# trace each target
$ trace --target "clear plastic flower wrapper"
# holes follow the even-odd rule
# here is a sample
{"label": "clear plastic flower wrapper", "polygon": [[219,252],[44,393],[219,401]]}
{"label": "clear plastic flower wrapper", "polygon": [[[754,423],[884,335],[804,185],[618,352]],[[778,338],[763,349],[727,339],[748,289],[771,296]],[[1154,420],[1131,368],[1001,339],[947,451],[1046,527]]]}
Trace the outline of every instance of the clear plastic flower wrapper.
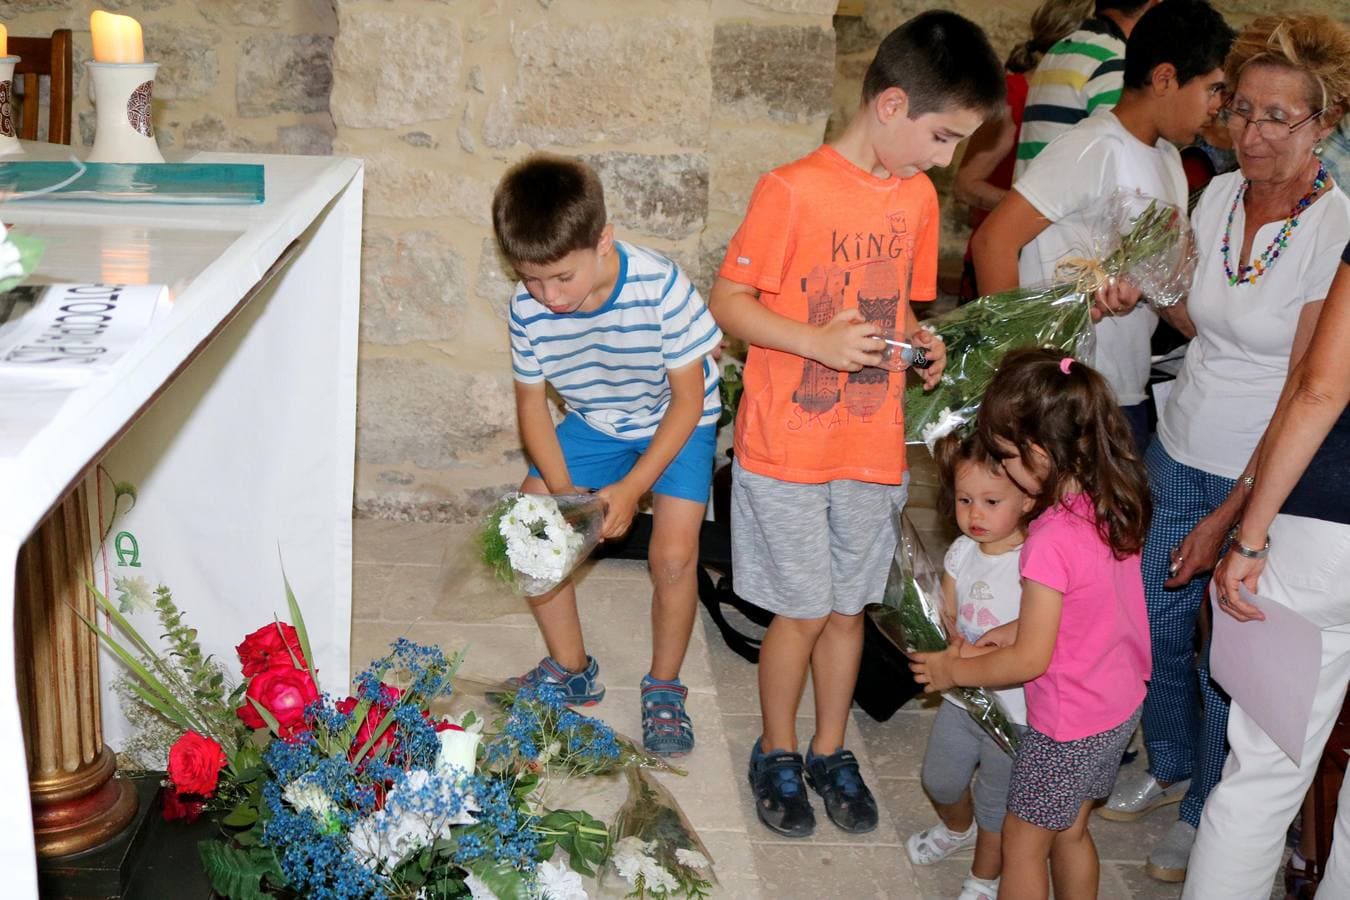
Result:
{"label": "clear plastic flower wrapper", "polygon": [[1114,278],[1127,280],[1140,289],[1147,303],[1160,308],[1176,304],[1189,289],[1196,261],[1193,236],[1184,211],[1141,194],[1116,191],[1090,220],[1078,226],[1058,225],[1074,229],[1073,250],[1058,262],[1053,282],[988,295],[924,323],[944,339],[948,358],[941,383],[930,392],[914,386],[907,389],[904,403],[907,444],[925,443],[931,448],[939,437],[972,427],[980,400],[1004,355],[1011,350],[1029,346],[1052,347],[1091,362],[1095,344],[1090,313],[1097,291]]}
{"label": "clear plastic flower wrapper", "polygon": [[[886,637],[905,653],[941,651],[949,645],[948,635],[941,616],[942,593],[941,588],[942,568],[933,562],[907,517],[899,514],[897,524],[900,536],[881,604],[868,605],[867,613]],[[960,701],[977,724],[1009,755],[1015,755],[1019,741],[1016,729],[994,692],[986,688],[956,687],[945,692]]]}
{"label": "clear plastic flower wrapper", "polygon": [[705,898],[716,883],[712,860],[705,846],[669,791],[644,769],[631,767],[626,769],[629,791],[626,801],[616,814],[611,829],[612,851],[599,881],[603,889],[621,882],[628,896],[643,898]]}
{"label": "clear plastic flower wrapper", "polygon": [[535,495],[516,492],[505,496],[487,512],[478,538],[482,559],[499,579],[521,595],[536,596],[548,593],[563,582],[599,543],[607,506],[604,500],[594,494]]}

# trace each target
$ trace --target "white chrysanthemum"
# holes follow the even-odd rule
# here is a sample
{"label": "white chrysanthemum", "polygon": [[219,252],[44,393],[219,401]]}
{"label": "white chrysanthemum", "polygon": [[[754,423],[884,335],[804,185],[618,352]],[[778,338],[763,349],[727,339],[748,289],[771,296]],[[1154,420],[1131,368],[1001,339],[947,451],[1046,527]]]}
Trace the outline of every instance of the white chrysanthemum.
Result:
{"label": "white chrysanthemum", "polygon": [[675,854],[677,862],[682,865],[697,869],[706,869],[710,864],[708,859],[701,853],[695,850],[682,848],[677,848]]}
{"label": "white chrysanthemum", "polygon": [[318,785],[311,782],[297,780],[289,784],[282,792],[282,798],[298,810],[308,812],[322,822],[332,813],[336,811],[336,806],[329,795]]}
{"label": "white chrysanthemum", "polygon": [[923,427],[921,431],[921,436],[931,453],[937,441],[949,434],[966,422],[966,418],[959,413],[953,411],[949,408],[943,408],[940,412],[937,420]]}
{"label": "white chrysanthemum", "polygon": [[536,870],[542,900],[589,900],[580,875],[563,865],[545,861],[540,864]]}
{"label": "white chrysanthemum", "polygon": [[644,886],[648,892],[661,895],[671,894],[678,890],[679,882],[669,871],[650,856],[642,856],[639,872],[644,881]]}

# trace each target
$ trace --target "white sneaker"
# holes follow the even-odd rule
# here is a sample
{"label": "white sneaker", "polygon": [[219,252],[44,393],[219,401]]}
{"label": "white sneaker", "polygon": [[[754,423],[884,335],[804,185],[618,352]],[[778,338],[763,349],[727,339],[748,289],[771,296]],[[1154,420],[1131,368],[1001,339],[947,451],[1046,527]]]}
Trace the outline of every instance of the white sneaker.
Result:
{"label": "white sneaker", "polygon": [[973,822],[967,831],[959,833],[951,831],[944,823],[940,822],[928,829],[910,836],[905,844],[909,858],[915,865],[930,865],[940,861],[957,852],[975,845],[977,838],[977,825]]}
{"label": "white sneaker", "polygon": [[1000,879],[981,879],[972,875],[966,878],[962,887],[962,891],[957,900],[997,900]]}
{"label": "white sneaker", "polygon": [[1148,857],[1146,867],[1147,874],[1160,881],[1171,883],[1179,883],[1185,880],[1190,852],[1196,839],[1197,829],[1183,820],[1177,820],[1155,847]]}
{"label": "white sneaker", "polygon": [[1116,786],[1106,804],[1097,810],[1098,814],[1109,820],[1126,822],[1135,820],[1160,807],[1179,802],[1187,792],[1190,782],[1189,778],[1164,787],[1144,769],[1133,772],[1122,771],[1117,779]]}

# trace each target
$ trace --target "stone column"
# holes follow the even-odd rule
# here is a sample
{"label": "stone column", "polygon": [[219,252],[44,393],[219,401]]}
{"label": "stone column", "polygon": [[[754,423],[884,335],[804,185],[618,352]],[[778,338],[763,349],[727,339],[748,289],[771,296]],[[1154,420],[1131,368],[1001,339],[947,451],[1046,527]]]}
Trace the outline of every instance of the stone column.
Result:
{"label": "stone column", "polygon": [[102,741],[97,639],[76,613],[94,622],[96,606],[88,585],[94,579],[86,489],[82,482],[42,523],[20,550],[16,575],[16,664],[20,711],[26,745],[36,845],[39,857],[59,857],[91,849],[117,836],[133,819],[138,805],[133,786],[115,775],[117,759]]}

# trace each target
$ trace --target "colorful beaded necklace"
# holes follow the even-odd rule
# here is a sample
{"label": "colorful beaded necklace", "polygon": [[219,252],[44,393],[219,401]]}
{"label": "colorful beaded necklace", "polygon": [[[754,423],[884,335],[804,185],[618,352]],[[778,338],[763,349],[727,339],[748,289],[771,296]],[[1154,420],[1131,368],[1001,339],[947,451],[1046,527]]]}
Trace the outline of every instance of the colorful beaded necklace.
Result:
{"label": "colorful beaded necklace", "polygon": [[1228,215],[1221,246],[1225,274],[1231,287],[1246,283],[1254,283],[1270,268],[1285,249],[1302,212],[1307,209],[1326,185],[1329,175],[1320,160],[1311,190],[1298,201],[1269,245],[1250,266],[1242,265],[1234,273],[1230,260],[1231,235],[1235,212],[1251,182],[1245,179],[1238,189]]}

